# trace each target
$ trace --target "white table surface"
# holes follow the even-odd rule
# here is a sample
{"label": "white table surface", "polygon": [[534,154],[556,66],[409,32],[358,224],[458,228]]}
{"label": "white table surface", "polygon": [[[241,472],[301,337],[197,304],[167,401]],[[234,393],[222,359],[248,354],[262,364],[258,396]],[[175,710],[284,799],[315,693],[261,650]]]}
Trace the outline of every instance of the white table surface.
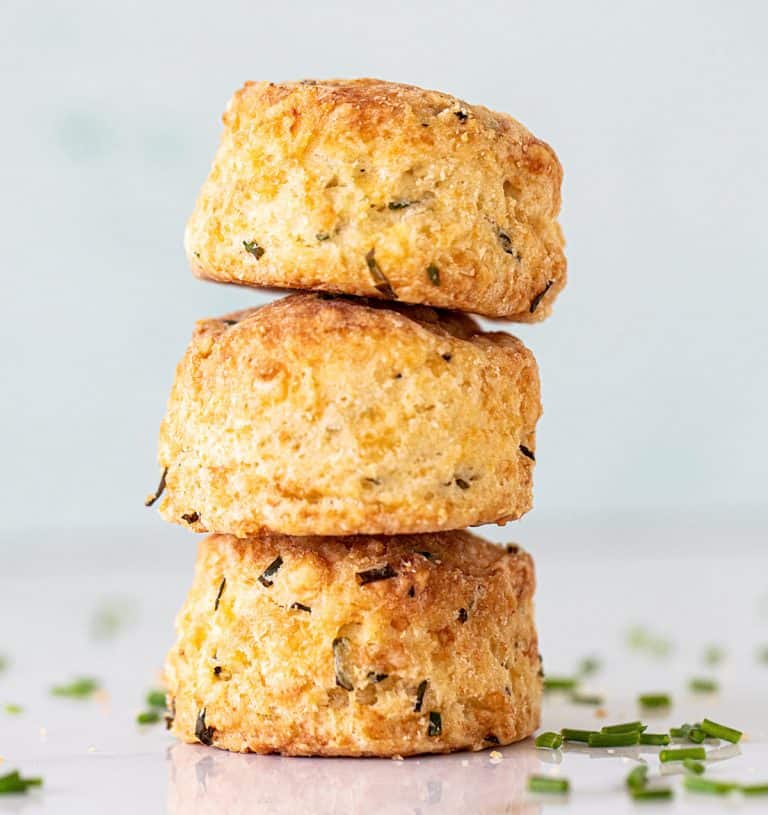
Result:
{"label": "white table surface", "polygon": [[[52,530],[5,536],[0,543],[0,652],[13,661],[0,677],[0,775],[12,769],[44,777],[44,787],[23,796],[0,796],[0,812],[41,813],[301,813],[406,813],[410,815],[518,813],[701,813],[727,811],[766,812],[768,800],[716,799],[684,793],[677,774],[668,779],[677,792],[673,803],[635,805],[625,792],[624,777],[639,759],[647,761],[652,777],[660,770],[655,748],[609,751],[567,747],[556,754],[537,750],[528,742],[500,749],[501,759],[488,752],[404,760],[299,759],[235,755],[209,748],[177,744],[160,725],[141,728],[133,722],[147,689],[157,685],[157,674],[172,637],[172,621],[191,579],[195,537],[158,523],[143,530]],[[637,717],[636,695],[658,690],[671,692],[676,702],[668,715],[647,718],[655,730],[707,717],[744,729],[746,738],[737,748],[726,748],[707,770],[708,777],[742,781],[768,781],[768,667],[754,659],[757,645],[768,642],[768,563],[766,526],[736,527],[658,523],[654,525],[567,525],[558,530],[508,526],[494,537],[524,543],[537,560],[539,586],[537,608],[544,665],[550,674],[571,674],[582,657],[595,653],[605,665],[583,688],[605,694],[605,718],[554,695],[545,700],[543,728],[593,727]],[[49,687],[82,674],[102,680],[106,693],[87,701],[51,697]],[[525,792],[527,775],[541,772],[569,777],[572,791],[565,800],[534,797]],[[92,623],[95,610],[117,599],[129,611],[127,623],[112,638],[94,638]],[[638,623],[674,644],[668,657],[628,648],[626,631]],[[685,689],[689,677],[715,675],[722,688],[716,696],[695,696]],[[710,642],[726,648],[727,658],[712,671],[702,663],[701,653]],[[14,716],[1,711],[6,703],[20,703],[25,712]]]}

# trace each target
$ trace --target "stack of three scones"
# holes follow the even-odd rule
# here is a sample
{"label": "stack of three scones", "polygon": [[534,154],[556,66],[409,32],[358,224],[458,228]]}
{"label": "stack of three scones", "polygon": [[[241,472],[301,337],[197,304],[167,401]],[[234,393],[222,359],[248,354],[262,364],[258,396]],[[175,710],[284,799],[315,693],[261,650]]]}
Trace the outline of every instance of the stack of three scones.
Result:
{"label": "stack of three scones", "polygon": [[206,279],[259,287],[300,290],[267,305],[199,322],[177,372],[160,432],[159,461],[163,476],[156,495],[163,518],[211,534],[200,543],[193,586],[177,619],[177,640],[165,663],[170,727],[178,738],[234,751],[296,755],[395,756],[492,747],[525,738],[539,725],[541,674],[533,612],[534,573],[531,557],[516,546],[499,547],[465,531],[465,527],[516,520],[531,507],[536,423],[541,413],[538,372],[534,356],[520,341],[502,332],[485,332],[466,312],[515,321],[534,322],[546,317],[567,275],[558,218],[562,171],[554,152],[512,118],[437,92],[375,79],[245,84],[228,105],[221,144],[188,225],[185,245],[195,274]]}

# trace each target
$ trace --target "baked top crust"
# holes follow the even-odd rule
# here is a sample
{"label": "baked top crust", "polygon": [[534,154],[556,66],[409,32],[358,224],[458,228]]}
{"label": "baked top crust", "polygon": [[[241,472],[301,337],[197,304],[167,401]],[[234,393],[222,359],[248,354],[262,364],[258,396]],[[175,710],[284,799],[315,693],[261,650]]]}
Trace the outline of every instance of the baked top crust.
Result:
{"label": "baked top crust", "polygon": [[223,117],[224,131],[214,162],[187,227],[185,243],[193,273],[205,279],[256,286],[330,291],[424,304],[526,322],[545,319],[566,279],[564,241],[557,221],[561,200],[562,169],[553,150],[510,116],[467,103],[444,93],[373,79],[284,82],[249,82],[234,95]]}

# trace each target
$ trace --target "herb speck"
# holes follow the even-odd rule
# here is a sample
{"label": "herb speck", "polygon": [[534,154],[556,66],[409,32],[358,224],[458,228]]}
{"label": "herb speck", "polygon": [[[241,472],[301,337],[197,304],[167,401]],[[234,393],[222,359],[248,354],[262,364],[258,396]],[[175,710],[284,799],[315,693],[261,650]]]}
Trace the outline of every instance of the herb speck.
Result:
{"label": "herb speck", "polygon": [[354,688],[353,682],[346,673],[345,668],[345,660],[348,655],[350,646],[349,640],[344,637],[339,637],[334,640],[332,645],[334,660],[334,666],[337,685],[347,691],[352,691]]}
{"label": "herb speck", "polygon": [[221,598],[223,593],[226,586],[226,576],[221,580],[215,600],[214,607],[214,611],[218,610]]}
{"label": "herb speck", "polygon": [[357,580],[360,586],[393,578],[397,576],[397,572],[388,563],[383,566],[366,570],[356,573]]}
{"label": "herb speck", "polygon": [[529,313],[534,313],[540,304],[543,298],[547,293],[555,281],[549,280],[543,290],[536,295],[531,302]]}
{"label": "herb speck", "polygon": [[256,241],[243,241],[243,246],[247,252],[253,256],[258,260],[265,254],[264,248],[259,245]]}
{"label": "herb speck", "polygon": [[382,271],[378,263],[375,258],[375,249],[371,249],[365,256],[366,262],[375,288],[387,297],[397,300],[397,296],[389,281]]}
{"label": "herb speck", "polygon": [[413,708],[414,712],[421,712],[424,698],[427,689],[428,683],[427,679],[421,681],[417,688],[416,701]]}
{"label": "herb speck", "polygon": [[273,581],[271,578],[276,574],[283,564],[283,560],[281,556],[277,556],[266,568],[263,573],[259,576],[258,581],[264,586],[268,588],[273,585]]}
{"label": "herb speck", "polygon": [[429,715],[428,736],[431,737],[439,737],[442,733],[442,723],[441,714],[436,711],[430,711]]}
{"label": "herb speck", "polygon": [[207,726],[205,721],[206,709],[202,708],[199,713],[196,722],[195,731],[194,735],[201,743],[207,746],[211,746],[213,743],[213,736],[215,732],[215,728],[211,726]]}
{"label": "herb speck", "polygon": [[164,491],[166,486],[166,478],[168,471],[168,466],[163,471],[156,491],[145,499],[145,507],[150,507],[157,501]]}

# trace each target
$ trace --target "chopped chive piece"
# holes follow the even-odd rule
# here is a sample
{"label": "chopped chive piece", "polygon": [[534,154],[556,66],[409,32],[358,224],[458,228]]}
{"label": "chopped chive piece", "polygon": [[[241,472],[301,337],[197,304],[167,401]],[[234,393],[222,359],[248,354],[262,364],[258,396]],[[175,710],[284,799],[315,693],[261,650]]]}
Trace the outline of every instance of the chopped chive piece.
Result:
{"label": "chopped chive piece", "polygon": [[699,761],[688,758],[683,760],[683,766],[687,771],[696,775],[702,775],[705,771],[705,765]]}
{"label": "chopped chive piece", "polygon": [[135,601],[130,598],[122,596],[113,596],[106,598],[100,602],[93,612],[90,623],[91,633],[94,639],[107,640],[115,637],[131,624],[138,616]]}
{"label": "chopped chive piece", "polygon": [[634,790],[642,789],[647,784],[648,770],[648,766],[644,764],[641,764],[632,769],[626,779],[626,784],[629,789]]}
{"label": "chopped chive piece", "polygon": [[560,732],[565,741],[588,743],[590,736],[596,733],[596,731],[578,729],[568,728],[562,728]]}
{"label": "chopped chive piece", "polygon": [[656,693],[652,694],[643,694],[638,697],[638,701],[641,706],[647,708],[658,708],[669,707],[671,704],[671,698],[668,694],[662,693]]}
{"label": "chopped chive piece", "polygon": [[425,679],[420,682],[417,688],[416,701],[413,708],[414,712],[421,712],[424,698],[427,688],[428,684],[428,680]]}
{"label": "chopped chive piece", "polygon": [[642,626],[634,626],[627,631],[626,640],[627,646],[632,649],[645,652],[657,657],[662,657],[668,655],[672,649],[671,642],[651,632]]}
{"label": "chopped chive piece", "polygon": [[22,714],[24,710],[22,706],[14,703],[8,703],[4,705],[4,713],[11,715],[17,715]]}
{"label": "chopped chive piece", "polygon": [[381,567],[374,568],[356,573],[358,584],[361,586],[371,583],[393,578],[397,576],[397,572],[388,564]]}
{"label": "chopped chive piece", "polygon": [[141,725],[153,724],[159,722],[160,718],[160,715],[157,710],[148,710],[138,714],[136,718],[137,723]]}
{"label": "chopped chive piece", "polygon": [[641,733],[639,743],[642,745],[650,745],[665,746],[670,744],[670,736],[665,733]]}
{"label": "chopped chive piece", "polygon": [[667,749],[659,751],[659,760],[663,763],[678,761],[684,761],[685,759],[706,760],[706,752],[704,748],[700,747],[693,748]]}
{"label": "chopped chive piece", "polygon": [[578,672],[580,676],[589,676],[598,672],[601,667],[600,661],[595,657],[587,657],[582,659],[579,665]]}
{"label": "chopped chive piece", "polygon": [[145,498],[145,507],[151,507],[160,497],[164,491],[166,486],[166,479],[168,471],[168,466],[163,471],[156,491]]}
{"label": "chopped chive piece", "polygon": [[633,721],[630,722],[606,726],[602,727],[600,732],[605,734],[616,733],[638,732],[642,732],[646,730],[646,726],[640,721]]}
{"label": "chopped chive piece", "polygon": [[526,446],[521,444],[519,447],[519,451],[526,457],[535,462],[536,460],[535,453],[531,449]]}
{"label": "chopped chive piece", "polygon": [[436,711],[429,711],[428,737],[436,737],[441,735],[442,731],[442,723],[441,714]]}
{"label": "chopped chive piece", "polygon": [[206,725],[205,716],[206,718],[206,709],[204,708],[199,711],[195,728],[195,737],[203,744],[210,747],[213,743],[213,737],[215,733],[215,728],[211,726]]}
{"label": "chopped chive piece", "polygon": [[570,690],[575,690],[579,682],[578,678],[570,677],[546,676],[543,681],[543,687],[545,691],[561,690],[565,691]]}
{"label": "chopped chive piece", "polygon": [[534,743],[536,748],[550,749],[554,750],[560,748],[563,742],[563,737],[560,733],[550,732],[543,732],[537,736]]}
{"label": "chopped chive piece", "polygon": [[0,794],[26,793],[30,787],[42,786],[42,778],[38,777],[23,778],[19,772],[15,770],[0,777]]}
{"label": "chopped chive piece", "polygon": [[149,706],[153,708],[160,708],[164,709],[166,706],[166,696],[165,691],[158,689],[152,689],[147,694],[146,701]]}
{"label": "chopped chive piece", "polygon": [[689,690],[695,693],[713,693],[718,691],[719,687],[718,683],[714,680],[711,679],[698,677],[690,680],[688,684]]}
{"label": "chopped chive piece", "polygon": [[397,296],[388,279],[382,271],[378,263],[375,258],[375,250],[371,249],[365,256],[366,263],[375,288],[387,297],[397,300]]}
{"label": "chopped chive piece", "polygon": [[[529,312],[534,313],[538,307],[540,303],[551,287],[555,281],[549,280],[546,284],[544,288],[533,298],[529,307]],[[510,251],[505,248],[504,251]]]}
{"label": "chopped chive piece", "polygon": [[672,789],[668,787],[652,787],[654,788],[632,789],[631,794],[633,799],[640,801],[646,800],[651,801],[672,799],[673,795]]}
{"label": "chopped chive piece", "polygon": [[598,706],[603,704],[604,700],[603,696],[592,694],[582,694],[574,691],[570,698],[571,702],[575,704],[584,705]]}
{"label": "chopped chive piece", "polygon": [[674,738],[687,739],[690,731],[692,727],[690,724],[684,724],[678,728],[671,728],[669,732],[671,737]]}
{"label": "chopped chive piece", "polygon": [[707,736],[724,740],[735,744],[739,742],[743,734],[741,731],[717,723],[705,718],[702,722],[700,726]]}
{"label": "chopped chive piece", "polygon": [[75,680],[68,684],[54,686],[51,690],[52,695],[61,697],[80,698],[88,698],[101,686],[97,679],[83,677]]}
{"label": "chopped chive piece", "polygon": [[215,600],[214,607],[214,611],[217,611],[219,607],[221,598],[223,593],[226,586],[226,576],[221,580]]}
{"label": "chopped chive piece", "polygon": [[589,735],[588,742],[588,746],[605,748],[631,746],[639,744],[640,731],[630,731],[632,732],[608,733],[594,733]]}
{"label": "chopped chive piece", "polygon": [[686,775],[683,780],[684,786],[686,790],[692,792],[716,795],[725,795],[736,789],[738,785],[731,782],[718,781],[694,775]]}
{"label": "chopped chive piece", "polygon": [[724,650],[720,647],[715,645],[710,645],[705,650],[703,656],[703,661],[708,665],[712,666],[720,664],[724,660],[725,654]]}
{"label": "chopped chive piece", "polygon": [[9,665],[9,661],[7,657],[1,654],[0,655],[0,672],[1,672],[5,671],[8,667]]}
{"label": "chopped chive piece", "polygon": [[353,682],[345,672],[345,663],[350,647],[349,639],[342,637],[333,640],[332,646],[333,650],[335,675],[337,685],[348,691],[352,691],[354,688]]}
{"label": "chopped chive piece", "polygon": [[759,784],[754,784],[744,785],[740,787],[742,794],[747,796],[758,795],[768,795],[768,783],[761,783]]}
{"label": "chopped chive piece", "polygon": [[690,741],[697,744],[701,744],[707,737],[705,732],[699,727],[693,726],[688,733],[687,738]]}
{"label": "chopped chive piece", "polygon": [[281,556],[277,556],[266,568],[258,578],[258,580],[263,586],[268,588],[272,586],[274,582],[271,578],[277,573],[283,564],[283,560]]}
{"label": "chopped chive piece", "polygon": [[256,241],[243,241],[243,246],[246,252],[252,255],[258,260],[263,256],[265,252],[264,248],[259,245]]}
{"label": "chopped chive piece", "polygon": [[533,793],[554,794],[567,794],[569,791],[569,781],[564,778],[560,778],[542,775],[533,775],[528,777],[528,790]]}
{"label": "chopped chive piece", "polygon": [[427,276],[429,280],[432,284],[436,286],[440,286],[440,272],[438,267],[434,264],[430,264],[426,270]]}

